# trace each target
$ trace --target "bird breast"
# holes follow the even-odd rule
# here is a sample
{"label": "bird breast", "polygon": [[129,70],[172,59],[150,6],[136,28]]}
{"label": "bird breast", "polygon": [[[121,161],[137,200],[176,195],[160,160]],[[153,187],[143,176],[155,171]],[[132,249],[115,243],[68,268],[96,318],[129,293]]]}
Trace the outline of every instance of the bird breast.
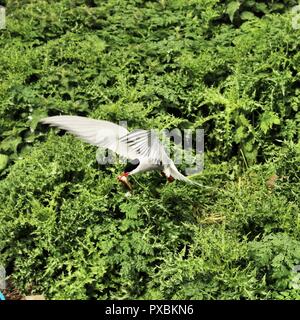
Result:
{"label": "bird breast", "polygon": [[139,165],[136,168],[130,172],[129,171],[129,175],[132,175],[138,173],[154,170],[162,170],[163,168],[162,164],[154,163],[148,159],[140,159]]}

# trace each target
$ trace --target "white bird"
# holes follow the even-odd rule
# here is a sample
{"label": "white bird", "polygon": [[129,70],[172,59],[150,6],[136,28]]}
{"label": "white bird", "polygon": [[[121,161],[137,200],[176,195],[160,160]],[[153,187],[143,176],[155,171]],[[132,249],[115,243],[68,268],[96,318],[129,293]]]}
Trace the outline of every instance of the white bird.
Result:
{"label": "white bird", "polygon": [[73,134],[82,140],[88,143],[98,147],[106,148],[131,161],[117,178],[121,182],[131,191],[132,188],[128,180],[128,176],[143,172],[152,170],[161,171],[170,183],[176,179],[192,184],[197,184],[180,173],[177,169],[174,163],[167,154],[163,146],[153,131],[154,130],[137,130],[130,132],[125,128],[111,122],[103,120],[99,120],[77,116],[54,116],[41,119],[40,122],[63,129]]}

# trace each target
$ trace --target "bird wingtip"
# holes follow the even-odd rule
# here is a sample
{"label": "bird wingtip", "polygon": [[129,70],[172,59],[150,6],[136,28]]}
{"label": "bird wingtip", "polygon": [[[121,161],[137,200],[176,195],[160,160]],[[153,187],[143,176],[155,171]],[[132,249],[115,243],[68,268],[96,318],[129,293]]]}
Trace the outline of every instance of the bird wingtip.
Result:
{"label": "bird wingtip", "polygon": [[60,122],[66,117],[64,116],[53,116],[49,117],[46,117],[39,120],[39,122],[43,123],[44,124],[56,125],[55,124],[56,122]]}
{"label": "bird wingtip", "polygon": [[42,124],[47,123],[47,120],[49,118],[46,117],[47,118],[43,118],[39,120],[39,122],[44,123]]}
{"label": "bird wingtip", "polygon": [[44,124],[49,124],[55,119],[53,118],[57,118],[55,116],[53,117],[45,117],[39,120],[39,122],[43,123]]}

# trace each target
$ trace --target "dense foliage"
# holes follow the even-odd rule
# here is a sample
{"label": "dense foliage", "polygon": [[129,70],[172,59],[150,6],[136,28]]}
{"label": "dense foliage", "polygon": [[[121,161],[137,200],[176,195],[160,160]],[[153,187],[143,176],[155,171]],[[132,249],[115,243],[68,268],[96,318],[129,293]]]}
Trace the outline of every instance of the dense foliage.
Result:
{"label": "dense foliage", "polygon": [[[299,126],[300,78],[300,30],[293,27],[291,9],[298,1],[274,1],[164,0],[156,1],[128,0],[58,0],[7,0],[7,28],[0,31],[0,258],[17,287],[25,293],[44,293],[51,299],[299,299],[299,276],[294,270],[300,263],[299,165],[300,161]],[[130,128],[203,128],[205,132],[205,170],[193,178],[209,188],[200,188],[177,182],[166,184],[158,174],[144,174],[134,178],[134,192],[129,196],[114,178],[123,169],[121,164],[99,166],[95,158],[95,148],[77,140],[73,136],[39,125],[40,118],[58,114],[73,114],[114,121],[127,120]]]}

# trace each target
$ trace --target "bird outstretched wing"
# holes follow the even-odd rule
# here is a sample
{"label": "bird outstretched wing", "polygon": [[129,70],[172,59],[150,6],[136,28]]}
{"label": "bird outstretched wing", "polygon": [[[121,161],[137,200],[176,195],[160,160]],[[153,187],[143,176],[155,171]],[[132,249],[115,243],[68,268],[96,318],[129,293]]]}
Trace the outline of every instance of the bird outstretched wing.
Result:
{"label": "bird outstretched wing", "polygon": [[102,120],[97,120],[84,117],[76,116],[67,116],[64,115],[60,116],[55,116],[42,119],[40,122],[63,129],[73,134],[82,140],[86,142],[95,146],[100,147],[106,148],[122,156],[131,160],[138,158],[138,154],[134,150],[130,150],[127,145],[127,144],[120,141],[120,138],[128,134],[128,130],[123,127],[108,121]]}

